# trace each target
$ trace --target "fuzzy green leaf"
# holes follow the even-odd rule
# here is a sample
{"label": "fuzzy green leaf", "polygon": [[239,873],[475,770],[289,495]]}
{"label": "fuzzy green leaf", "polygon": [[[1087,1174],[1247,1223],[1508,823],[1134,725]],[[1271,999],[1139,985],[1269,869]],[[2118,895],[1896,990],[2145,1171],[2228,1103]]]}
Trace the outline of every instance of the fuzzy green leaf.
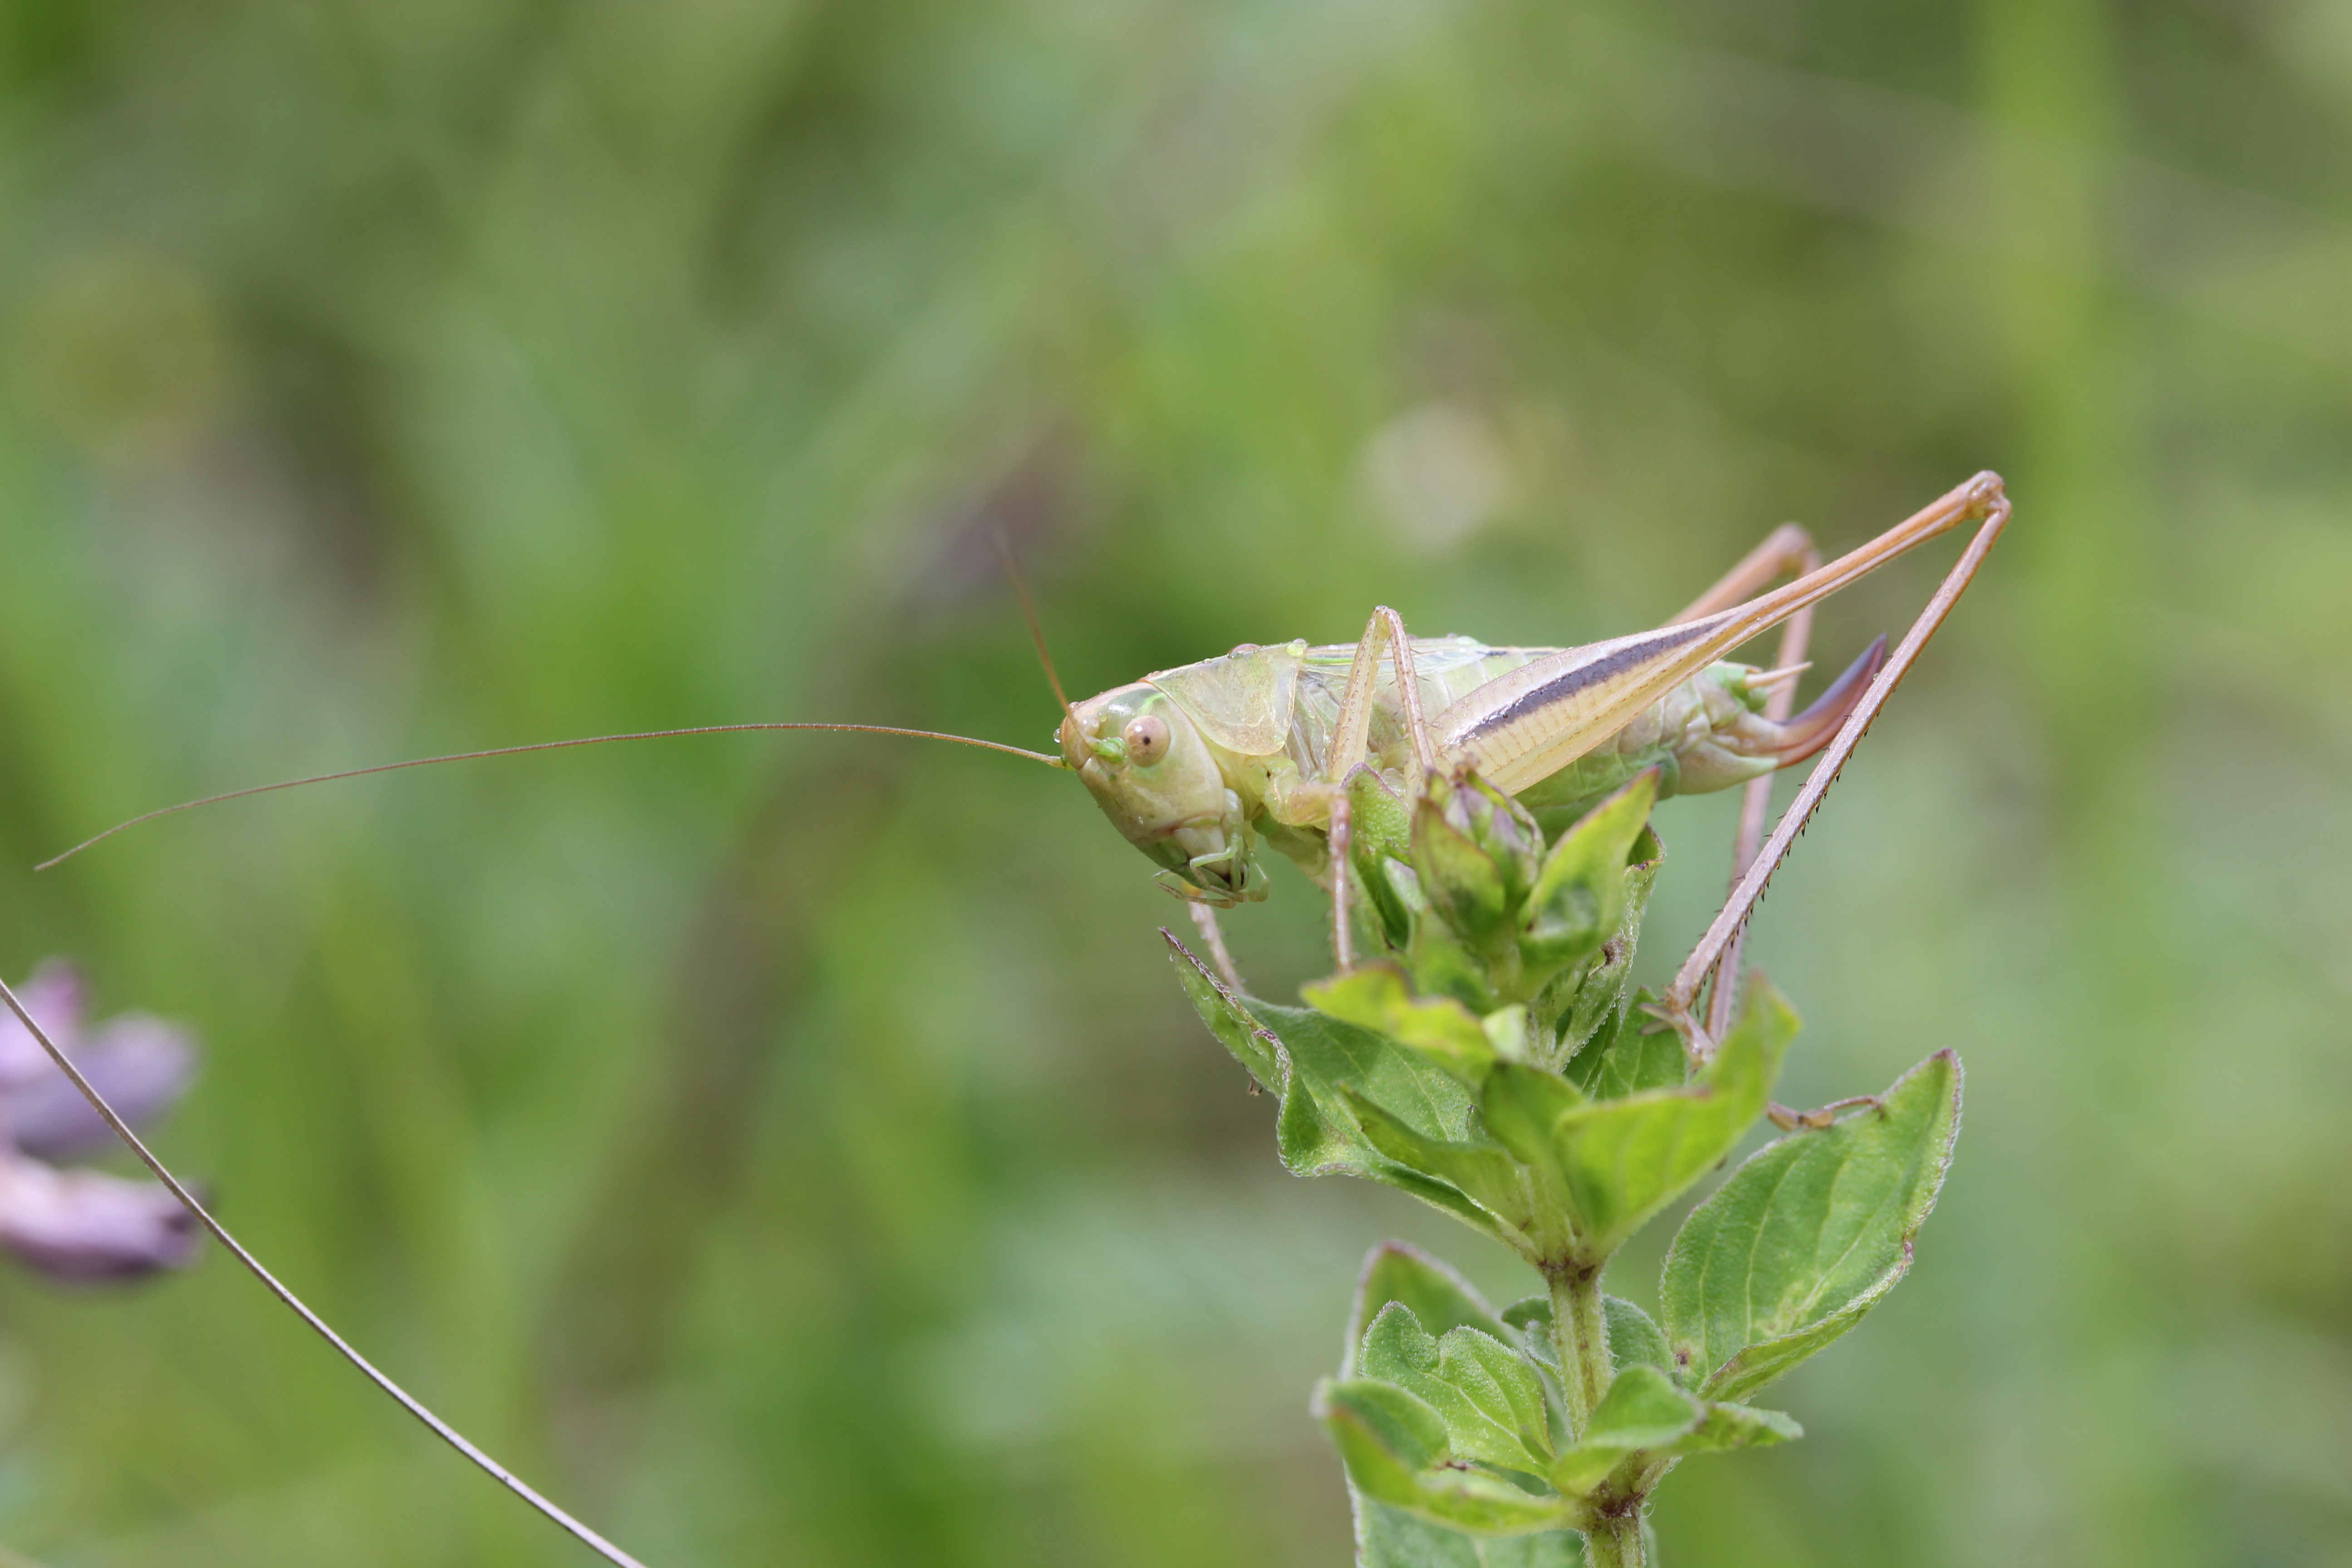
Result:
{"label": "fuzzy green leaf", "polygon": [[1355,1425],[1398,1464],[1412,1471],[1440,1464],[1452,1457],[1445,1422],[1438,1412],[1407,1391],[1380,1380],[1361,1377],[1344,1381],[1326,1381],[1318,1390],[1317,1399],[1322,1406],[1346,1408]]}
{"label": "fuzzy green leaf", "polygon": [[1289,1102],[1301,1100],[1316,1119],[1288,1136],[1303,1140],[1284,1150],[1285,1163],[1298,1174],[1311,1174],[1360,1162],[1366,1147],[1356,1131],[1340,1090],[1354,1090],[1425,1136],[1457,1139],[1470,1131],[1472,1100],[1469,1091],[1421,1055],[1381,1035],[1306,1008],[1287,1007],[1233,993],[1173,936],[1163,931],[1181,982],[1206,1025],[1255,1074],[1263,1063],[1268,1075],[1260,1080]]}
{"label": "fuzzy green leaf", "polygon": [[1614,1370],[1620,1372],[1635,1365],[1648,1365],[1672,1373],[1673,1363],[1671,1349],[1661,1329],[1639,1305],[1613,1296],[1604,1296],[1602,1304]]}
{"label": "fuzzy green leaf", "polygon": [[1647,1090],[1618,1100],[1590,1101],[1562,1077],[1511,1063],[1498,1063],[1480,1096],[1481,1118],[1509,1150],[1562,1188],[1575,1237],[1575,1258],[1600,1264],[1641,1226],[1725,1156],[1763,1109],[1798,1021],[1770,986],[1759,984],[1748,999],[1748,1010],[1700,1079],[1681,1089]]}
{"label": "fuzzy green leaf", "polygon": [[1547,1296],[1531,1296],[1521,1300],[1505,1310],[1502,1315],[1505,1322],[1521,1334],[1520,1342],[1528,1357],[1557,1376],[1559,1366],[1551,1330],[1552,1318],[1551,1306]]}
{"label": "fuzzy green leaf", "polygon": [[[1509,1345],[1520,1342],[1517,1331],[1508,1326],[1464,1279],[1444,1264],[1399,1241],[1377,1245],[1369,1255],[1360,1278],[1341,1373],[1342,1381],[1358,1376],[1357,1359],[1368,1329],[1391,1303],[1403,1303],[1422,1324],[1442,1336],[1455,1329],[1470,1329]],[[1580,1561],[1572,1535],[1546,1533],[1500,1540],[1465,1535],[1369,1498],[1351,1482],[1349,1488],[1356,1517],[1360,1568],[1571,1568]]]}
{"label": "fuzzy green leaf", "polygon": [[1581,1446],[1606,1445],[1623,1449],[1663,1447],[1698,1427],[1706,1414],[1702,1403],[1677,1386],[1670,1375],[1655,1366],[1637,1364],[1618,1374],[1591,1415]]}
{"label": "fuzzy green leaf", "polygon": [[1559,1045],[1554,1066],[1574,1058],[1625,1010],[1627,992],[1647,903],[1664,858],[1664,847],[1652,826],[1638,836],[1624,871],[1622,910],[1616,929],[1589,963],[1566,970],[1539,1013],[1547,1025],[1556,1021]]}
{"label": "fuzzy green leaf", "polygon": [[1358,1568],[1579,1568],[1585,1561],[1579,1540],[1573,1533],[1557,1531],[1500,1539],[1465,1535],[1371,1500],[1356,1492]]}
{"label": "fuzzy green leaf", "polygon": [[1281,1099],[1276,1122],[1276,1150],[1286,1169],[1303,1177],[1344,1173],[1397,1186],[1485,1230],[1493,1230],[1490,1216],[1450,1184],[1385,1155],[1368,1139],[1354,1110],[1357,1096],[1413,1135],[1443,1142],[1461,1138],[1469,1131],[1474,1111],[1468,1090],[1424,1057],[1391,1039],[1307,1009],[1280,1006],[1233,993],[1172,935],[1163,931],[1181,981],[1206,1026],[1256,1075],[1263,1061]]}
{"label": "fuzzy green leaf", "polygon": [[1618,928],[1625,904],[1628,860],[1655,802],[1660,774],[1648,769],[1599,804],[1559,839],[1548,854],[1528,900],[1528,915],[1519,945],[1530,963],[1559,966],[1594,954]]}
{"label": "fuzzy green leaf", "polygon": [[1366,1498],[1456,1529],[1481,1534],[1507,1535],[1560,1528],[1568,1522],[1567,1506],[1560,1497],[1536,1495],[1485,1472],[1456,1467],[1446,1445],[1444,1422],[1435,1410],[1400,1387],[1366,1378],[1342,1382],[1327,1380],[1316,1390],[1315,1413],[1324,1421],[1339,1450],[1351,1484]]}
{"label": "fuzzy green leaf", "polygon": [[1587,1104],[1587,1097],[1566,1078],[1533,1066],[1500,1061],[1490,1070],[1480,1093],[1480,1114],[1487,1131],[1525,1164],[1546,1168],[1553,1167],[1558,1127],[1570,1112]]}
{"label": "fuzzy green leaf", "polygon": [[1421,1136],[1457,1140],[1473,1134],[1475,1098],[1465,1088],[1422,1055],[1380,1034],[1333,1019],[1313,1010],[1253,1000],[1248,1005],[1253,1016],[1281,1040],[1292,1062],[1294,1080],[1310,1091],[1324,1112],[1344,1118],[1343,1090],[1377,1106]]}
{"label": "fuzzy green leaf", "polygon": [[1544,1473],[1551,1454],[1549,1418],[1539,1378],[1525,1359],[1502,1340],[1465,1326],[1448,1330],[1441,1338],[1431,1335],[1404,1303],[1391,1302],[1366,1331],[1356,1364],[1360,1376],[1393,1384],[1418,1397],[1442,1415],[1454,1454],[1534,1475]]}
{"label": "fuzzy green leaf", "polygon": [[1356,1355],[1367,1330],[1389,1303],[1403,1303],[1429,1331],[1441,1335],[1457,1327],[1472,1328],[1509,1344],[1517,1342],[1515,1332],[1459,1274],[1440,1261],[1403,1243],[1391,1240],[1376,1246],[1368,1255],[1359,1280],[1343,1363],[1343,1378],[1356,1375]]}
{"label": "fuzzy green leaf", "polygon": [[1618,1374],[1594,1411],[1579,1442],[1559,1456],[1549,1477],[1562,1491],[1580,1496],[1592,1489],[1633,1451],[1662,1449],[1699,1427],[1706,1413],[1701,1403],[1679,1388],[1668,1374],[1654,1366],[1636,1365]]}
{"label": "fuzzy green leaf", "polygon": [[1568,1063],[1564,1074],[1594,1100],[1619,1099],[1654,1089],[1682,1087],[1688,1078],[1688,1060],[1676,1033],[1663,1027],[1650,1034],[1651,1020],[1637,1004],[1612,1016],[1588,1046]]}
{"label": "fuzzy green leaf", "polygon": [[1433,790],[1415,803],[1412,820],[1413,864],[1422,891],[1448,927],[1471,947],[1486,951],[1502,936],[1512,908],[1503,870],[1470,836],[1447,819],[1441,801]]}
{"label": "fuzzy green leaf", "polygon": [[1584,1439],[1559,1456],[1550,1477],[1560,1490],[1578,1496],[1592,1490],[1632,1455],[1660,1458],[1733,1447],[1775,1444],[1801,1436],[1801,1427],[1781,1413],[1704,1402],[1680,1388],[1664,1369],[1640,1363],[1621,1371],[1591,1416]]}
{"label": "fuzzy green leaf", "polygon": [[1555,1160],[1569,1194],[1582,1258],[1593,1262],[1603,1260],[1638,1227],[1726,1156],[1766,1105],[1783,1055],[1798,1026],[1794,1014],[1769,985],[1757,984],[1740,1024],[1727,1037],[1705,1075],[1684,1089],[1654,1090],[1573,1109],[1561,1117],[1555,1131]]}
{"label": "fuzzy green leaf", "polygon": [[1280,1096],[1287,1091],[1290,1068],[1280,1040],[1248,1014],[1242,998],[1223,985],[1215,974],[1169,932],[1161,931],[1171,950],[1171,961],[1188,999],[1211,1033],[1237,1058],[1262,1089]]}
{"label": "fuzzy green leaf", "polygon": [[1710,1403],[1699,1426],[1664,1449],[1653,1450],[1654,1454],[1687,1454],[1739,1447],[1771,1446],[1802,1437],[1802,1426],[1786,1414],[1738,1404]]}
{"label": "fuzzy green leaf", "polygon": [[1678,1363],[1706,1395],[1729,1399],[1752,1393],[1840,1337],[1891,1289],[1909,1266],[1914,1238],[1934,1204],[1957,1137],[1961,1093],[1961,1066],[1951,1052],[1937,1052],[1904,1077],[1884,1096],[1883,1108],[1864,1110],[1825,1130],[1799,1131],[1762,1148],[1693,1213],[1670,1247],[1661,1292],[1667,1334]]}
{"label": "fuzzy green leaf", "polygon": [[1388,965],[1369,965],[1306,985],[1302,994],[1314,1008],[1334,1018],[1389,1037],[1412,1048],[1475,1089],[1496,1058],[1494,1044],[1478,1018],[1451,996],[1416,997],[1412,994],[1402,973]]}
{"label": "fuzzy green leaf", "polygon": [[[1416,922],[1406,952],[1415,990],[1422,994],[1451,996],[1482,1016],[1500,1005],[1487,962],[1471,951],[1444,921],[1425,917]],[[1390,861],[1393,879],[1402,885],[1413,875],[1410,868]]]}
{"label": "fuzzy green leaf", "polygon": [[1542,1256],[1556,1226],[1538,1226],[1539,1211],[1549,1205],[1528,1182],[1521,1166],[1503,1145],[1483,1139],[1457,1141],[1429,1138],[1354,1091],[1344,1090],[1362,1134],[1392,1165],[1380,1179],[1405,1186],[1398,1173],[1409,1173],[1432,1185],[1441,1184],[1463,1202],[1419,1194],[1533,1259]]}
{"label": "fuzzy green leaf", "polygon": [[[1370,767],[1357,769],[1346,784],[1351,810],[1350,860],[1358,884],[1378,918],[1391,945],[1401,947],[1409,940],[1415,918],[1423,908],[1408,866],[1411,856],[1411,814],[1402,800],[1391,791]],[[1389,872],[1391,865],[1406,873],[1403,879],[1393,879]],[[1404,896],[1408,883],[1414,897]]]}

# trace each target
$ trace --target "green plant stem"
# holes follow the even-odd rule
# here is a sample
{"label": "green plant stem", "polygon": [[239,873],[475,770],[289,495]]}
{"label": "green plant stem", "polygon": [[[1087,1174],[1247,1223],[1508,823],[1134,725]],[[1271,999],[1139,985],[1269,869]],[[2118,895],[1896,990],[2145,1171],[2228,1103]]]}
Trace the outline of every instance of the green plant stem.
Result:
{"label": "green plant stem", "polygon": [[1585,1562],[1588,1568],[1643,1568],[1645,1560],[1639,1509],[1599,1521],[1585,1533]]}
{"label": "green plant stem", "polygon": [[1612,1372],[1598,1268],[1566,1268],[1545,1270],[1551,1300],[1555,1342],[1562,1372],[1562,1382],[1570,1429],[1580,1440],[1588,1426],[1591,1414],[1607,1390]]}
{"label": "green plant stem", "polygon": [[[1551,1301],[1555,1344],[1562,1371],[1561,1383],[1570,1433],[1581,1438],[1613,1375],[1599,1268],[1564,1268],[1545,1270]],[[1643,1568],[1645,1561],[1639,1501],[1623,1512],[1596,1520],[1586,1532],[1587,1568]]]}

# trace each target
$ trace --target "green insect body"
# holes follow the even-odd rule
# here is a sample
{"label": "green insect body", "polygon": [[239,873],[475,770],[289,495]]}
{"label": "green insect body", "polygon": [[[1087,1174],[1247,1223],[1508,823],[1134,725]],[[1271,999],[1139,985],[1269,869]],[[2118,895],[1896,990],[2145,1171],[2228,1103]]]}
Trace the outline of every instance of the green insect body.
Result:
{"label": "green insect body", "polygon": [[[1244,644],[1225,655],[1152,675],[1076,705],[1060,733],[1063,755],[1120,832],[1161,868],[1159,880],[1178,896],[1224,907],[1266,896],[1259,845],[1272,845],[1319,882],[1328,882],[1328,762],[1358,647]],[[1876,663],[1875,648],[1803,715],[1781,724],[1762,716],[1766,694],[1752,666],[1717,661],[1674,686],[1597,745],[1517,793],[1538,819],[1562,823],[1647,767],[1662,769],[1661,795],[1719,791],[1804,758],[1824,742]],[[1580,650],[1492,647],[1463,636],[1413,639],[1412,662],[1423,713],[1450,716],[1500,679]],[[1383,656],[1375,673],[1365,761],[1398,795],[1409,794],[1416,758],[1392,658]]]}
{"label": "green insect body", "polygon": [[[1998,474],[1982,472],[1864,545],[1755,598],[1726,604],[1736,590],[1798,560],[1768,543],[1677,620],[1649,631],[1571,647],[1494,647],[1466,637],[1412,638],[1392,609],[1377,609],[1358,645],[1244,645],[1222,657],[1157,673],[1065,709],[1059,763],[1077,773],[1115,826],[1160,868],[1160,882],[1181,898],[1223,908],[1265,897],[1258,846],[1269,842],[1328,887],[1329,837],[1354,772],[1370,766],[1398,795],[1415,795],[1427,773],[1468,769],[1542,816],[1569,813],[1651,765],[1662,769],[1662,793],[1719,790],[1813,755],[1874,689],[1881,702],[2004,525],[2009,510]],[[1887,658],[1883,637],[1805,711],[1784,723],[1766,717],[1752,668],[1722,662],[1725,656],[1927,541],[1973,520],[1980,534],[1898,653],[1885,682],[1875,679]]]}

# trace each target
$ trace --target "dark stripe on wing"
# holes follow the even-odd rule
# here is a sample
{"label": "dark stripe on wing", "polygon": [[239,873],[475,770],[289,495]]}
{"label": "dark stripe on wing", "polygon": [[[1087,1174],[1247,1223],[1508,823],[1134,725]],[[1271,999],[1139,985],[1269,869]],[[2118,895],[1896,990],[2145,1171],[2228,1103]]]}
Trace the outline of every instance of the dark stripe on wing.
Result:
{"label": "dark stripe on wing", "polygon": [[1466,742],[1479,740],[1580,692],[1608,681],[1665,653],[1700,640],[1717,629],[1711,617],[1703,621],[1667,627],[1602,651],[1533,689],[1484,720],[1461,738]]}

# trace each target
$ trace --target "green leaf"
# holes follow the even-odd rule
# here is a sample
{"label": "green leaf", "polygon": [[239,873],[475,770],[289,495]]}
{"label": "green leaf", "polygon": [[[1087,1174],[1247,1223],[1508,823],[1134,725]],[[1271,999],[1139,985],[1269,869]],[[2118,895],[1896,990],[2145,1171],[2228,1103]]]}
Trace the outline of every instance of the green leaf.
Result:
{"label": "green leaf", "polygon": [[1677,1386],[1668,1373],[1654,1365],[1637,1364],[1618,1374],[1591,1415],[1583,1443],[1612,1446],[1623,1449],[1661,1447],[1696,1429],[1706,1414],[1702,1403]]}
{"label": "green leaf", "polygon": [[1433,788],[1415,803],[1412,820],[1413,864],[1421,889],[1445,924],[1473,949],[1487,950],[1503,938],[1512,909],[1503,871],[1468,834],[1447,820],[1440,790]]}
{"label": "green leaf", "polygon": [[1539,1068],[1505,1061],[1493,1066],[1479,1095],[1481,1118],[1487,1131],[1526,1164],[1549,1169],[1554,1166],[1554,1148],[1558,1127],[1569,1113],[1587,1103],[1586,1096],[1564,1077]]}
{"label": "green leaf", "polygon": [[1652,1021],[1637,1004],[1612,1016],[1589,1046],[1569,1062],[1564,1074],[1591,1098],[1597,1100],[1619,1099],[1654,1089],[1682,1087],[1688,1078],[1688,1061],[1678,1036],[1672,1029],[1660,1027],[1651,1034]]}
{"label": "green leaf", "polygon": [[1728,1403],[1710,1403],[1699,1426],[1668,1447],[1653,1453],[1686,1454],[1748,1447],[1771,1446],[1802,1437],[1803,1427],[1785,1413]]}
{"label": "green leaf", "polygon": [[1442,1416],[1402,1387],[1360,1378],[1344,1382],[1327,1380],[1317,1389],[1314,1409],[1331,1435],[1353,1486],[1366,1498],[1454,1528],[1482,1534],[1505,1535],[1562,1528],[1568,1521],[1567,1505],[1560,1497],[1535,1495],[1494,1476],[1453,1465]]}
{"label": "green leaf", "polygon": [[1396,1186],[1493,1235],[1494,1218],[1454,1186],[1381,1152],[1366,1134],[1355,1108],[1360,1103],[1378,1107],[1385,1121],[1412,1136],[1444,1142],[1463,1138],[1470,1130],[1474,1111],[1468,1090],[1421,1054],[1382,1036],[1307,1009],[1280,1006],[1232,993],[1173,936],[1163,931],[1186,992],[1207,1026],[1255,1073],[1263,1061],[1280,1096],[1276,1148],[1286,1169],[1298,1175],[1350,1174]]}
{"label": "green leaf", "polygon": [[1651,826],[1637,838],[1624,873],[1623,908],[1616,930],[1588,965],[1570,969],[1561,976],[1566,989],[1548,999],[1542,1016],[1548,1025],[1557,1020],[1558,1064],[1576,1058],[1604,1026],[1623,1012],[1641,929],[1648,900],[1664,858],[1664,847]]}
{"label": "green leaf", "polygon": [[1480,1026],[1486,1037],[1495,1055],[1507,1060],[1522,1061],[1528,1059],[1530,1052],[1530,1031],[1528,1009],[1524,1004],[1513,1004],[1486,1015],[1480,1021]]}
{"label": "green leaf", "polygon": [[1416,997],[1412,994],[1402,973],[1388,965],[1369,965],[1306,985],[1302,994],[1311,1005],[1327,1016],[1389,1037],[1414,1049],[1475,1089],[1496,1058],[1495,1046],[1477,1016],[1451,996]]}
{"label": "green leaf", "polygon": [[1590,1101],[1567,1078],[1521,1064],[1499,1061],[1491,1070],[1480,1096],[1480,1113],[1486,1129],[1513,1156],[1560,1184],[1571,1212],[1578,1257],[1590,1263],[1603,1260],[1626,1237],[1722,1158],[1762,1110],[1796,1021],[1769,985],[1756,985],[1745,1015],[1701,1079],[1681,1089],[1647,1090],[1606,1101]]}
{"label": "green leaf", "polygon": [[1391,946],[1402,947],[1408,941],[1421,907],[1416,885],[1413,899],[1406,899],[1399,882],[1388,874],[1391,864],[1408,872],[1411,854],[1411,814],[1402,800],[1381,781],[1374,769],[1360,767],[1345,784],[1351,809],[1350,861],[1358,883],[1379,919]]}
{"label": "green leaf", "polygon": [[1454,1454],[1533,1475],[1541,1475],[1548,1467],[1552,1449],[1549,1412],[1539,1378],[1519,1352],[1497,1338],[1464,1325],[1433,1338],[1405,1304],[1391,1301],[1366,1331],[1357,1362],[1359,1375],[1401,1386],[1436,1411],[1445,1423],[1448,1442]]}
{"label": "green leaf", "polygon": [[1280,1040],[1248,1014],[1241,996],[1228,989],[1216,975],[1169,931],[1160,931],[1171,949],[1171,961],[1184,992],[1210,1032],[1237,1058],[1261,1088],[1278,1096],[1286,1093],[1291,1069]]}
{"label": "green leaf", "polygon": [[[1233,993],[1174,936],[1164,931],[1180,980],[1206,1026],[1266,1087],[1284,1097],[1283,1159],[1297,1174],[1317,1174],[1331,1169],[1355,1170],[1370,1154],[1339,1091],[1343,1087],[1356,1090],[1429,1137],[1462,1137],[1470,1128],[1472,1100],[1468,1090],[1420,1054],[1376,1033],[1305,1008],[1286,1007]],[[1290,1125],[1294,1101],[1306,1118]]]}
{"label": "green leaf", "polygon": [[1452,1457],[1445,1422],[1440,1413],[1404,1389],[1377,1379],[1359,1378],[1342,1381],[1326,1380],[1316,1394],[1321,1405],[1348,1409],[1353,1425],[1397,1464],[1411,1471],[1441,1464]]}
{"label": "green leaf", "polygon": [[1728,1035],[1705,1075],[1685,1089],[1650,1091],[1573,1109],[1560,1118],[1555,1131],[1555,1161],[1570,1197],[1581,1258],[1591,1264],[1604,1260],[1633,1232],[1727,1155],[1763,1109],[1798,1020],[1776,992],[1759,982],[1739,1025]]}
{"label": "green leaf", "polygon": [[1458,1273],[1436,1259],[1403,1243],[1391,1240],[1376,1246],[1368,1256],[1359,1279],[1341,1375],[1356,1375],[1355,1356],[1367,1330],[1390,1302],[1403,1303],[1429,1331],[1441,1335],[1457,1327],[1468,1327],[1514,1344],[1513,1331]]}
{"label": "green leaf", "polygon": [[1707,1413],[1701,1403],[1679,1388],[1666,1373],[1651,1365],[1634,1365],[1619,1373],[1593,1412],[1580,1440],[1559,1457],[1550,1478],[1562,1491],[1580,1496],[1597,1487],[1632,1451],[1662,1449],[1699,1428]]}
{"label": "green leaf", "polygon": [[1801,1428],[1784,1414],[1703,1402],[1681,1389],[1664,1369],[1639,1363],[1620,1372],[1591,1416],[1584,1439],[1559,1456],[1550,1477],[1561,1491],[1580,1496],[1591,1491],[1634,1454],[1647,1460],[1735,1447],[1775,1444],[1801,1436]]}
{"label": "green leaf", "polygon": [[[1473,1134],[1473,1107],[1467,1089],[1423,1056],[1382,1035],[1314,1012],[1247,998],[1249,1015],[1282,1042],[1292,1069],[1276,1129],[1277,1151],[1286,1168],[1300,1175],[1349,1173],[1396,1186],[1490,1232],[1493,1225],[1485,1212],[1424,1163],[1390,1151],[1459,1142]],[[1362,1124],[1366,1107],[1380,1120],[1387,1149]]]}
{"label": "green leaf", "polygon": [[1557,1376],[1559,1372],[1559,1363],[1552,1336],[1552,1314],[1550,1302],[1546,1296],[1529,1296],[1504,1310],[1503,1319],[1508,1326],[1520,1332],[1522,1347],[1530,1359]]}
{"label": "green leaf", "polygon": [[[1471,951],[1444,921],[1425,918],[1415,924],[1406,954],[1416,991],[1423,994],[1453,996],[1481,1016],[1500,1005],[1487,962]],[[1390,868],[1400,883],[1412,874],[1409,868],[1390,861]]]}
{"label": "green leaf", "polygon": [[1484,1139],[1454,1141],[1429,1138],[1357,1093],[1344,1090],[1364,1137],[1392,1166],[1379,1178],[1402,1187],[1400,1172],[1419,1177],[1424,1184],[1444,1186],[1457,1201],[1407,1187],[1536,1261],[1561,1237],[1556,1225],[1539,1225],[1558,1200],[1548,1203],[1505,1146]]}
{"label": "green leaf", "polygon": [[1661,1329],[1639,1305],[1613,1296],[1603,1296],[1603,1308],[1614,1370],[1622,1372],[1634,1365],[1650,1365],[1670,1373],[1675,1369],[1670,1347]]}
{"label": "green leaf", "polygon": [[1557,1531],[1505,1538],[1471,1536],[1431,1522],[1363,1497],[1351,1487],[1357,1516],[1357,1568],[1580,1568],[1585,1561],[1579,1538],[1569,1531]]}
{"label": "green leaf", "polygon": [[1619,926],[1625,902],[1627,861],[1654,805],[1660,774],[1647,769],[1592,809],[1551,847],[1528,900],[1528,917],[1519,941],[1529,963],[1558,966],[1594,954]]}
{"label": "green leaf", "polygon": [[1958,1125],[1962,1077],[1958,1058],[1947,1050],[1930,1057],[1887,1090],[1881,1109],[1865,1110],[1822,1131],[1801,1131],[1762,1148],[1692,1213],[1669,1249],[1661,1292],[1666,1332],[1678,1363],[1709,1397],[1739,1398],[1763,1386],[1845,1332],[1895,1286],[1910,1264],[1914,1238],[1931,1209],[1950,1160]]}

